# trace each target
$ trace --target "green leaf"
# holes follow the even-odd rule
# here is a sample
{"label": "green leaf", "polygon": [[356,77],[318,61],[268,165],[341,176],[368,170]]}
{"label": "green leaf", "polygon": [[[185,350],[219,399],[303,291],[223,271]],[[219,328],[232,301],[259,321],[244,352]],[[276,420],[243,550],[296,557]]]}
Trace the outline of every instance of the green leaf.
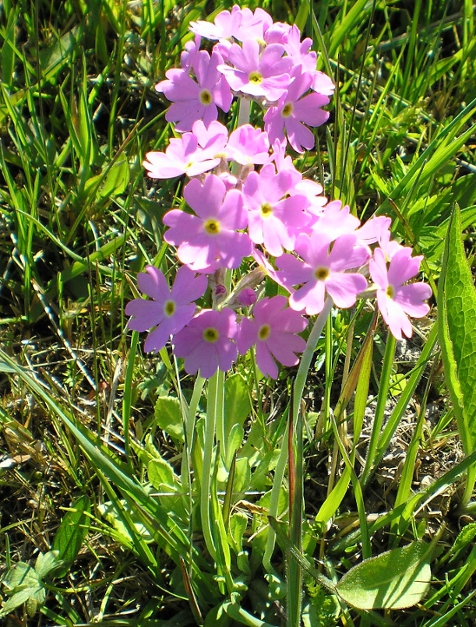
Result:
{"label": "green leaf", "polygon": [[227,438],[235,424],[242,426],[244,422],[251,410],[249,395],[245,380],[241,375],[236,374],[227,378],[225,384],[225,436]]}
{"label": "green leaf", "polygon": [[19,562],[5,575],[3,582],[10,597],[5,603],[3,607],[0,611],[0,618],[8,614],[31,599],[38,604],[42,604],[46,596],[46,592],[44,588],[39,575],[34,569],[24,562]]}
{"label": "green leaf", "polygon": [[3,580],[4,585],[13,592],[16,590],[25,588],[34,587],[40,584],[38,575],[32,567],[23,562],[18,562],[6,575]]}
{"label": "green leaf", "polygon": [[459,432],[466,454],[470,454],[474,449],[476,444],[476,291],[473,285],[471,272],[465,254],[461,234],[461,217],[459,209],[456,204],[447,234],[442,272],[440,278],[438,294],[438,328],[446,379],[455,411]]}
{"label": "green leaf", "polygon": [[119,536],[128,544],[132,545],[137,544],[137,539],[134,534],[141,537],[146,542],[152,542],[153,538],[145,525],[139,519],[135,511],[131,510],[125,498],[118,501],[128,514],[132,521],[133,527],[133,533],[129,530],[122,520],[113,502],[107,502],[98,506],[98,509],[101,514],[113,527]]}
{"label": "green leaf", "polygon": [[90,524],[90,500],[87,495],[83,495],[72,504],[70,512],[67,512],[63,519],[54,539],[52,548],[58,552],[58,559],[65,563],[58,573],[58,576],[64,576],[75,559],[81,547],[88,532]]}
{"label": "green leaf", "polygon": [[180,406],[179,399],[171,397],[161,396],[157,399],[155,407],[155,416],[158,422],[159,427],[165,431],[169,435],[176,440],[183,442],[184,441],[182,416]]}
{"label": "green leaf", "polygon": [[36,561],[35,566],[35,570],[40,580],[44,579],[48,574],[60,565],[58,558],[58,550],[51,550],[44,554],[40,553]]}
{"label": "green leaf", "polygon": [[422,541],[416,541],[405,547],[393,549],[378,556],[365,560],[347,572],[337,585],[337,591],[343,600],[357,609],[365,610],[388,609],[400,609],[413,606],[420,601],[428,589],[431,577],[431,571],[429,563],[431,547]]}
{"label": "green leaf", "polygon": [[104,198],[107,197],[115,196],[123,194],[129,182],[130,171],[129,164],[126,158],[124,157],[114,163],[109,170],[99,191],[99,195]]}

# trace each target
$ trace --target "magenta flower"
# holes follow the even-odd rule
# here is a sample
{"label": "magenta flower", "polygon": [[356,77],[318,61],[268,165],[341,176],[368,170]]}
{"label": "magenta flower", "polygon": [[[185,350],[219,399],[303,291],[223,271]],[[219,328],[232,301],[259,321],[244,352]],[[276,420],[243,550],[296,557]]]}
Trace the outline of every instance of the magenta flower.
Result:
{"label": "magenta flower", "polygon": [[423,302],[431,296],[432,292],[430,286],[421,282],[403,285],[418,273],[423,256],[411,257],[412,252],[411,248],[402,248],[396,252],[392,258],[388,270],[384,253],[378,247],[374,252],[374,257],[369,263],[370,276],[377,286],[377,300],[379,309],[392,334],[400,341],[403,333],[408,338],[412,336],[412,326],[408,316],[416,318],[424,317],[429,312],[429,306]]}
{"label": "magenta flower", "polygon": [[171,290],[162,272],[154,266],[146,266],[146,272],[138,274],[138,284],[141,291],[153,300],[135,299],[126,304],[125,313],[134,317],[128,323],[129,328],[138,331],[152,330],[145,341],[144,348],[146,352],[157,352],[164,347],[170,337],[182,329],[192,318],[196,309],[195,301],[203,295],[207,287],[207,278],[203,275],[197,275],[185,266],[180,268],[177,273]]}
{"label": "magenta flower", "polygon": [[221,153],[226,145],[228,137],[226,128],[216,121],[211,123],[207,129],[200,119],[194,123],[192,132],[184,133],[179,139],[172,138],[165,152],[148,152],[143,165],[147,170],[148,177],[156,179],[166,179],[186,174],[191,177],[208,171],[219,165],[222,157]]}
{"label": "magenta flower", "polygon": [[249,235],[238,231],[247,227],[247,215],[243,208],[242,193],[235,189],[226,192],[225,183],[217,176],[209,174],[203,184],[197,179],[191,180],[184,189],[184,198],[197,215],[191,215],[180,210],[173,210],[164,215],[163,222],[171,228],[163,236],[167,242],[178,247],[178,256],[181,262],[189,266],[192,270],[210,273],[219,268],[238,268],[243,258],[251,254],[252,246]]}
{"label": "magenta flower", "polygon": [[287,91],[279,100],[277,106],[270,107],[264,117],[265,127],[271,143],[285,138],[284,129],[291,145],[299,154],[314,147],[315,140],[313,134],[304,124],[311,126],[319,126],[326,122],[329,116],[328,111],[324,111],[320,108],[329,103],[329,98],[323,94],[314,93],[303,96],[310,88],[312,81],[312,74],[302,73],[302,69],[299,65],[290,77],[294,78]]}
{"label": "magenta flower", "polygon": [[298,311],[305,310],[308,315],[317,314],[323,309],[326,293],[330,295],[338,307],[347,308],[355,304],[357,295],[366,289],[367,281],[361,274],[345,272],[348,270],[358,268],[368,260],[368,252],[364,247],[356,246],[356,235],[344,235],[337,238],[330,250],[331,238],[313,231],[311,237],[302,233],[296,240],[295,249],[304,262],[289,254],[284,254],[276,260],[276,265],[280,268],[279,277],[288,287],[302,285],[296,291],[291,294],[289,301],[292,308]]}
{"label": "magenta flower", "polygon": [[162,81],[155,86],[156,91],[164,93],[167,99],[173,102],[166,113],[165,117],[167,121],[177,122],[176,130],[182,132],[191,130],[194,122],[201,119],[207,127],[218,117],[217,106],[226,112],[229,110],[233,97],[230,89],[222,74],[216,68],[223,60],[219,53],[213,52],[211,58],[207,51],[200,51],[193,58],[192,65],[197,81],[196,83],[184,69],[172,69],[166,72],[167,80]]}
{"label": "magenta flower", "polygon": [[173,337],[173,351],[176,356],[185,358],[184,366],[187,373],[194,374],[200,371],[200,376],[207,378],[211,377],[218,369],[225,372],[230,368],[237,355],[237,349],[234,340],[237,332],[236,315],[231,309],[227,308],[220,311],[214,310],[205,310],[201,312],[194,318],[180,331]]}
{"label": "magenta flower", "polygon": [[223,64],[218,66],[218,70],[222,72],[232,89],[256,97],[260,97],[272,102],[277,101],[288,88],[290,80],[289,73],[293,66],[293,60],[288,57],[282,58],[285,50],[281,44],[269,44],[261,53],[259,42],[253,39],[245,39],[242,47],[237,44],[231,45],[228,51],[228,61],[231,65]]}
{"label": "magenta flower", "polygon": [[244,207],[248,209],[249,215],[249,234],[252,241],[257,244],[263,244],[268,252],[274,256],[282,255],[283,249],[292,250],[297,232],[309,223],[309,217],[305,211],[310,203],[304,195],[297,195],[283,198],[290,191],[293,181],[292,175],[285,171],[276,174],[273,164],[266,164],[259,173],[251,172],[246,179],[243,192]]}
{"label": "magenta flower", "polygon": [[253,319],[246,318],[242,320],[237,339],[238,350],[242,354],[246,353],[252,345],[256,345],[256,358],[258,366],[263,374],[276,379],[278,375],[278,370],[275,359],[287,367],[296,365],[299,360],[296,354],[301,352],[305,349],[306,343],[298,334],[307,326],[307,322],[301,314],[287,307],[287,299],[283,296],[276,296],[270,299],[265,298],[257,303],[253,309]]}

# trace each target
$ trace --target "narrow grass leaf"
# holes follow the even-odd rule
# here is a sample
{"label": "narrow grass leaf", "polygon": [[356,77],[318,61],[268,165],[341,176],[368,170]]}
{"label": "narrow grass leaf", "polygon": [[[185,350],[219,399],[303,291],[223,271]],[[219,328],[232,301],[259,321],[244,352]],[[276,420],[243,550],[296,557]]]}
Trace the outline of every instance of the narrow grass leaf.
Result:
{"label": "narrow grass leaf", "polygon": [[428,589],[431,577],[430,560],[431,553],[430,546],[422,541],[416,541],[405,547],[390,550],[376,557],[370,558],[348,571],[337,585],[337,590],[342,599],[352,606],[362,610],[391,609],[401,609],[413,606],[420,601]]}

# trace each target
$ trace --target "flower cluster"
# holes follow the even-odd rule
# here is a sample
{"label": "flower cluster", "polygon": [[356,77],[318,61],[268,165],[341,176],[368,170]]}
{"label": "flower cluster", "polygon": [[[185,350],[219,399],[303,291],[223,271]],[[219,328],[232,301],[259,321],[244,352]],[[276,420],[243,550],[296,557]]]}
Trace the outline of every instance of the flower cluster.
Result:
{"label": "flower cluster", "polygon": [[[311,39],[301,39],[298,27],[275,23],[264,10],[234,9],[220,12],[213,23],[195,21],[191,27],[196,36],[181,56],[181,69],[172,69],[157,87],[172,103],[166,116],[182,134],[171,140],[165,152],[148,152],[144,165],[150,178],[163,179],[186,175],[190,178],[182,193],[190,211],[173,209],[164,215],[165,241],[175,247],[181,265],[171,288],[161,271],[151,265],[138,277],[139,289],[152,300],[136,299],[127,304],[126,313],[132,316],[128,326],[138,332],[152,329],[146,340],[144,350],[158,352],[171,339],[175,356],[183,358],[186,372],[210,378],[217,370],[227,371],[235,359],[255,347],[257,364],[264,375],[277,378],[278,362],[286,366],[296,365],[306,344],[299,334],[307,327],[308,317],[321,313],[328,296],[338,308],[352,308],[359,296],[374,292],[380,312],[396,339],[413,334],[409,316],[421,317],[427,314],[431,290],[425,283],[406,283],[418,274],[422,257],[412,257],[412,250],[390,239],[390,217],[376,217],[363,224],[339,200],[327,201],[319,184],[302,176],[286,153],[288,142],[297,153],[314,146],[314,136],[307,126],[317,126],[325,122],[329,114],[321,109],[333,91],[331,79],[316,70],[316,54],[310,50]],[[217,120],[219,108],[227,113],[235,95],[243,102],[252,99],[265,108],[264,130],[244,123],[231,133]],[[254,291],[266,274],[290,295],[266,297],[263,290]],[[202,37],[216,41],[211,53],[200,49]],[[256,264],[256,268],[233,281],[233,271]]]}

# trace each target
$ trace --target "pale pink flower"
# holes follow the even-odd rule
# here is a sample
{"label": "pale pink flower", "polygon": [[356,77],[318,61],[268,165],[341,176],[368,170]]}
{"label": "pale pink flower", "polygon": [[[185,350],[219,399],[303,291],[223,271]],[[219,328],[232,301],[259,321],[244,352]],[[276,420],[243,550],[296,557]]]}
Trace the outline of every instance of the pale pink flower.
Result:
{"label": "pale pink flower", "polygon": [[423,256],[412,257],[412,250],[408,248],[402,248],[393,255],[388,270],[384,253],[378,247],[374,252],[374,257],[369,263],[370,276],[377,286],[377,300],[379,309],[392,334],[397,340],[402,340],[402,334],[409,338],[413,331],[409,316],[416,318],[424,317],[429,312],[429,306],[424,301],[430,297],[432,293],[430,286],[421,282],[403,285],[418,274]]}
{"label": "pale pink flower", "polygon": [[318,214],[317,219],[312,226],[312,230],[321,235],[325,235],[331,241],[342,235],[353,233],[360,225],[360,220],[351,214],[349,206],[342,207],[342,202],[339,200],[334,200],[326,205]]}
{"label": "pale pink flower", "polygon": [[208,171],[220,164],[223,154],[223,150],[226,145],[228,137],[226,128],[216,121],[211,123],[207,129],[200,119],[194,123],[192,131],[184,133],[180,138],[172,138],[165,152],[148,152],[143,165],[147,170],[148,177],[156,179],[166,179],[186,174],[191,177]]}
{"label": "pale pink flower", "polygon": [[264,244],[268,253],[274,256],[282,255],[283,249],[292,250],[297,232],[308,224],[310,220],[309,216],[305,211],[310,204],[305,196],[299,195],[286,197],[292,185],[292,177],[288,172],[283,171],[276,174],[274,164],[266,164],[259,173],[251,172],[246,179],[243,191],[244,206],[248,210],[249,218],[249,224],[248,229],[251,240],[256,244]]}
{"label": "pale pink flower", "polygon": [[286,92],[279,100],[276,106],[270,107],[264,116],[265,128],[272,143],[276,140],[282,141],[286,136],[293,149],[300,153],[313,148],[315,141],[314,135],[304,124],[315,127],[325,124],[330,114],[320,108],[329,103],[329,97],[316,93],[304,95],[309,89],[312,82],[312,76],[307,73],[303,73],[300,65],[291,74],[292,81]]}
{"label": "pale pink flower", "polygon": [[351,234],[338,237],[330,248],[332,241],[328,236],[313,232],[311,237],[303,233],[296,239],[295,250],[301,257],[303,261],[289,254],[284,254],[276,260],[276,264],[280,270],[277,274],[284,283],[289,286],[301,286],[291,294],[289,301],[292,308],[298,311],[305,310],[308,315],[318,314],[323,309],[326,293],[330,295],[337,306],[343,308],[349,308],[355,304],[357,295],[366,289],[367,281],[361,274],[346,271],[358,268],[368,260],[368,252],[364,247],[356,246],[356,236]]}
{"label": "pale pink flower", "polygon": [[230,368],[237,355],[237,347],[233,340],[236,336],[237,331],[236,314],[228,307],[220,311],[214,310],[204,310],[196,316],[180,331],[173,338],[173,352],[178,357],[185,358],[184,366],[187,373],[194,374],[200,371],[200,377],[209,378],[219,369],[225,373]]}
{"label": "pale pink flower", "polygon": [[255,128],[249,124],[244,124],[231,133],[226,149],[227,157],[242,165],[257,164],[265,164],[269,159],[269,142],[267,133],[258,128]]}
{"label": "pale pink flower", "polygon": [[195,301],[203,295],[207,287],[207,278],[203,275],[197,275],[185,266],[181,267],[177,272],[174,283],[171,290],[162,272],[154,266],[146,266],[146,272],[138,274],[138,283],[140,291],[148,296],[153,300],[135,299],[126,304],[125,313],[133,317],[128,323],[129,328],[138,331],[144,331],[152,329],[145,341],[144,348],[147,352],[157,352],[164,347],[170,337],[182,329],[192,318],[196,309]]}
{"label": "pale pink flower", "polygon": [[307,326],[307,322],[301,314],[287,307],[287,299],[280,295],[269,299],[265,298],[257,303],[253,309],[253,318],[243,318],[238,332],[237,341],[238,351],[244,355],[252,346],[256,344],[256,358],[257,364],[263,374],[276,379],[278,375],[278,368],[275,360],[288,367],[296,365],[299,360],[296,353],[300,353],[305,349],[306,343],[298,334]]}
{"label": "pale pink flower", "polygon": [[242,46],[233,43],[228,51],[228,64],[219,65],[217,69],[223,73],[228,83],[233,90],[254,96],[264,98],[271,102],[277,101],[288,88],[290,81],[289,73],[294,65],[291,58],[283,56],[285,49],[281,44],[270,44],[261,51],[259,43],[253,39],[244,39]]}

